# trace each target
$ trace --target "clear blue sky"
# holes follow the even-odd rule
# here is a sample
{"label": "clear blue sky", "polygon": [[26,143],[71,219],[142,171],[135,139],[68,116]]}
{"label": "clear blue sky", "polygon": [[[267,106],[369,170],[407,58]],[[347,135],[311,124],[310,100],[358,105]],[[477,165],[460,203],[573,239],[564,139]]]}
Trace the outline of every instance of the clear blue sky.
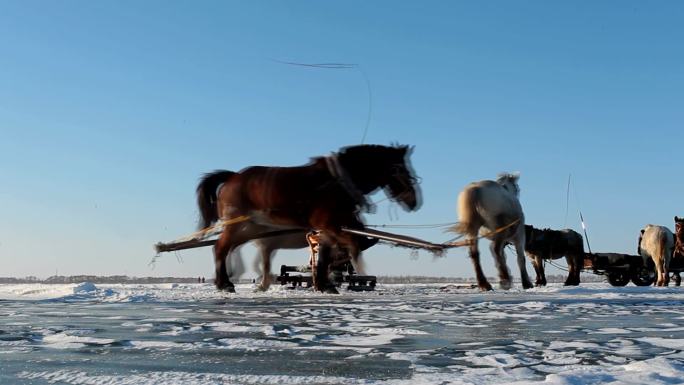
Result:
{"label": "clear blue sky", "polygon": [[[413,164],[422,181],[424,204],[420,211],[392,217],[385,201],[367,223],[418,224],[456,221],[456,194],[470,181],[494,178],[499,171],[521,171],[521,198],[529,224],[559,228],[565,223],[567,177],[572,172],[575,188],[571,196],[567,226],[579,230],[578,208],[584,212],[593,251],[635,252],[638,230],[648,222],[672,226],[672,216],[683,214],[681,200],[684,184],[678,163],[683,143],[684,99],[684,3],[676,1],[591,1],[569,2],[529,1],[413,2],[384,1],[318,2],[35,1],[1,1],[0,14],[0,276],[68,274],[101,274],[213,276],[211,249],[184,252],[181,264],[171,254],[159,260],[154,271],[148,267],[154,242],[172,239],[195,230],[197,214],[193,192],[200,174],[219,168],[238,170],[249,165],[296,165],[361,140],[369,106],[365,80],[360,70],[322,70],[282,65],[276,61],[358,63],[372,84],[372,114],[366,142],[383,144],[400,143],[415,145]],[[446,258],[435,260],[425,252],[415,261],[402,249],[383,246],[371,249],[365,256],[370,273],[473,276],[465,251],[451,251]],[[452,236],[437,230],[413,230],[409,233],[440,243]],[[306,262],[306,251],[281,253],[273,264]],[[486,243],[482,242],[486,273],[495,274]]]}

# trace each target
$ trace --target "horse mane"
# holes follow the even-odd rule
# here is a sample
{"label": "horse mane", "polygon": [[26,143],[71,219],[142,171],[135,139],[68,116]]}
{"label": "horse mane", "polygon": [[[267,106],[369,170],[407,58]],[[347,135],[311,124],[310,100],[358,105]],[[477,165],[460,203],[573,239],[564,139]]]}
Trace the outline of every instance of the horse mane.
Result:
{"label": "horse mane", "polygon": [[[503,189],[513,194],[517,197],[519,196],[520,189],[518,184],[518,180],[521,174],[517,173],[501,173],[497,176],[496,183],[503,187]],[[512,186],[513,191],[509,191],[509,185],[513,185]]]}
{"label": "horse mane", "polygon": [[[364,152],[368,151],[393,149],[400,150],[410,151],[413,149],[407,145],[402,145],[397,143],[393,143],[389,146],[374,144],[364,144],[344,146],[339,149],[339,150],[332,153],[334,155],[342,155],[352,153]],[[314,164],[320,161],[324,161],[327,156],[317,156],[311,157],[309,159],[310,164]]]}
{"label": "horse mane", "polygon": [[393,149],[396,150],[403,150],[407,151],[410,147],[407,145],[402,145],[397,143],[393,143],[389,146],[374,144],[366,144],[352,145],[341,147],[338,153],[342,154],[358,152],[371,151],[379,150],[384,151]]}
{"label": "horse mane", "polygon": [[516,184],[520,177],[520,173],[516,172],[512,173],[499,173],[497,177],[496,182],[500,184],[504,184],[509,181]]}

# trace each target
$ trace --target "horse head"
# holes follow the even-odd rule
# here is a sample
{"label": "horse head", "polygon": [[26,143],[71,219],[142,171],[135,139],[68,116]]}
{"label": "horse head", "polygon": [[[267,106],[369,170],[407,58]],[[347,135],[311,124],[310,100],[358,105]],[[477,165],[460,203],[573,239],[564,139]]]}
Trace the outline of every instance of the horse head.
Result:
{"label": "horse head", "polygon": [[411,166],[410,159],[412,149],[408,146],[357,145],[344,148],[339,153],[339,162],[348,173],[354,185],[364,194],[368,194],[379,188],[383,188],[390,199],[396,201],[407,211],[417,210],[421,204],[421,198],[418,180]]}
{"label": "horse head", "polygon": [[531,225],[526,224],[524,225],[525,233],[525,246],[527,247],[531,245],[533,241],[534,235],[534,227]]}
{"label": "horse head", "polygon": [[513,194],[517,197],[519,196],[520,190],[518,183],[519,178],[521,174],[517,173],[503,173],[498,175],[496,182],[500,184],[504,189]]}
{"label": "horse head", "polygon": [[413,211],[418,209],[422,203],[418,180],[412,167],[409,158],[414,148],[405,146],[396,147],[397,152],[394,157],[395,158],[389,166],[390,167],[389,180],[384,188],[387,195],[400,204],[406,211]]}

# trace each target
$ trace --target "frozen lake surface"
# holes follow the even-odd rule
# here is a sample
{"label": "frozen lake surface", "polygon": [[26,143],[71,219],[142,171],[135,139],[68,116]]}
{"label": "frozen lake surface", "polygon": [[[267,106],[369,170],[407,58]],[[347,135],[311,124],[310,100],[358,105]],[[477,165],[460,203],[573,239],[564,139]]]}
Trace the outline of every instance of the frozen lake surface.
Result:
{"label": "frozen lake surface", "polygon": [[0,285],[0,384],[428,384],[684,384],[684,288],[625,287],[616,289],[605,284],[587,284],[575,289],[554,285],[541,289],[485,292],[440,285],[379,285],[377,292],[322,295],[303,290],[291,291],[275,286],[267,293],[252,293],[252,285],[238,285],[236,294],[219,293],[210,285],[174,284],[152,285]]}

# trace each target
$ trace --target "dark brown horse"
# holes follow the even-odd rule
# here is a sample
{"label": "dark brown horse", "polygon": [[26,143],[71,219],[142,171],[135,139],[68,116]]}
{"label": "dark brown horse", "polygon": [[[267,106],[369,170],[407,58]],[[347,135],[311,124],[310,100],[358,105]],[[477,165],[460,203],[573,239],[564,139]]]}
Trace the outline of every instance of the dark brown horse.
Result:
{"label": "dark brown horse", "polygon": [[675,244],[674,253],[673,257],[684,257],[684,219],[676,216],[674,217],[675,225]]}
{"label": "dark brown horse", "polygon": [[525,225],[525,251],[531,260],[536,272],[536,286],[543,286],[547,285],[544,268],[544,260],[553,260],[558,259],[564,256],[567,262],[569,273],[565,283],[566,286],[573,285],[571,286],[580,285],[580,272],[583,266],[584,258],[583,237],[578,233],[570,229],[557,230],[545,229],[537,229],[530,225]]}
{"label": "dark brown horse", "polygon": [[342,148],[339,152],[327,157],[316,157],[307,165],[295,167],[273,167],[253,166],[236,173],[230,172],[219,172],[207,175],[197,189],[199,206],[202,217],[201,227],[206,226],[220,219],[225,220],[246,216],[247,220],[225,226],[214,248],[217,288],[233,292],[235,288],[226,271],[227,259],[235,248],[246,242],[274,233],[283,235],[283,231],[304,232],[313,229],[320,230],[320,245],[315,286],[320,291],[335,293],[336,289],[328,278],[331,248],[338,244],[348,250],[356,270],[362,273],[363,269],[358,265],[360,250],[360,238],[342,231],[343,227],[361,229],[365,226],[359,216],[360,212],[372,207],[365,196],[382,188],[388,196],[396,201],[406,210],[416,210],[420,205],[420,193],[409,161],[410,151],[408,146],[359,145]]}
{"label": "dark brown horse", "polygon": [[[271,269],[272,260],[275,252],[280,249],[300,249],[309,246],[306,238],[307,230],[283,230],[274,232],[265,232],[251,241],[257,250],[258,257],[255,261],[254,269],[259,273],[259,283],[256,290],[267,291],[273,280]],[[236,173],[228,170],[218,170],[203,176],[197,188],[198,205],[200,210],[201,220],[199,225],[200,229],[209,227],[218,219],[216,204],[218,187]],[[228,275],[230,276],[243,274],[241,251],[237,248],[232,253],[233,266],[227,265]],[[377,243],[379,239],[372,239],[358,236],[361,252]]]}

